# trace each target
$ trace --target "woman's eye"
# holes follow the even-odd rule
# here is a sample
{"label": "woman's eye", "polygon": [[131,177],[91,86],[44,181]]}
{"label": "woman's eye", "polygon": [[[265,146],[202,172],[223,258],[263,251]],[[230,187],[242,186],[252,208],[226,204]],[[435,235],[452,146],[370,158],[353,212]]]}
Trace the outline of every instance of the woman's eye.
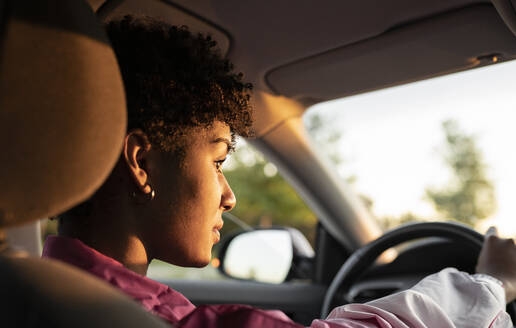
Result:
{"label": "woman's eye", "polygon": [[222,166],[226,159],[225,158],[222,160],[215,161],[215,164],[217,171],[222,172]]}

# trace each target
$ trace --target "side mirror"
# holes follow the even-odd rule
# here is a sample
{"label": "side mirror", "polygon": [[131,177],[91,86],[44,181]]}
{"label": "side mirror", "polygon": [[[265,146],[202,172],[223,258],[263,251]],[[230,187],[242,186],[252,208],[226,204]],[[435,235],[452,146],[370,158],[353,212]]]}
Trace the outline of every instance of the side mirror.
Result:
{"label": "side mirror", "polygon": [[247,231],[241,231],[226,238],[222,241],[219,256],[221,261],[219,269],[224,275],[237,279],[258,281],[268,283],[280,283],[292,279],[307,279],[311,278],[313,263],[314,252],[308,241],[298,230],[290,228],[269,228]]}

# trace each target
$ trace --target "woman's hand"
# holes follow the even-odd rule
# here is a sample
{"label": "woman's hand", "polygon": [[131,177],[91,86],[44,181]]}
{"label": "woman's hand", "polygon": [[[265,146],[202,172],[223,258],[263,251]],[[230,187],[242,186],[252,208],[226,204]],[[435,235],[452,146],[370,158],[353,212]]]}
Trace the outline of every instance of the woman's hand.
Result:
{"label": "woman's hand", "polygon": [[496,228],[491,227],[486,234],[483,246],[479,256],[475,272],[489,275],[501,281],[505,290],[506,302],[508,303],[516,299],[516,246],[513,239],[507,239],[499,238]]}

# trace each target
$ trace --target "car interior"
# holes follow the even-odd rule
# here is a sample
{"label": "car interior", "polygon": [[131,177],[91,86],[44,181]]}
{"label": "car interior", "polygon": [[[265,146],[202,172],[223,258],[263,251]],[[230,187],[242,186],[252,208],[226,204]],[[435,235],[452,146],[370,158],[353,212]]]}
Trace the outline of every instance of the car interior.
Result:
{"label": "car interior", "polygon": [[[37,220],[54,215],[87,198],[102,183],[114,164],[125,127],[125,102],[116,60],[101,29],[101,22],[127,14],[149,15],[176,25],[187,25],[190,30],[211,35],[217,42],[221,51],[253,85],[253,106],[256,112],[255,137],[247,141],[273,163],[316,215],[318,222],[313,255],[290,233],[294,246],[293,266],[306,269],[291,271],[281,283],[266,283],[243,279],[231,279],[222,281],[165,279],[161,281],[182,293],[195,304],[247,304],[266,309],[280,309],[302,325],[326,314],[330,306],[352,302],[364,302],[408,288],[427,275],[449,266],[473,273],[482,240],[482,235],[461,226],[441,223],[406,227],[384,234],[360,199],[338,175],[329,160],[318,152],[303,123],[303,114],[315,104],[516,59],[516,3],[512,0],[367,1],[353,2],[274,1],[246,2],[238,1],[130,0],[48,1],[0,1],[1,24],[0,115],[3,169],[0,174],[0,228],[6,228],[6,239],[11,246],[0,258],[1,289],[8,291],[2,307],[10,326],[25,326],[43,319],[63,325],[107,326],[106,317],[110,326],[158,326],[162,323],[136,308],[135,304],[107,286],[65,265],[37,259],[41,244]],[[414,239],[394,260],[376,259],[387,249]],[[222,252],[228,251],[236,235],[223,241]],[[358,265],[350,266],[343,263],[359,257]],[[76,317],[86,317],[98,321],[78,322]],[[87,163],[93,152],[98,163]],[[355,251],[382,236],[363,251]],[[34,316],[22,316],[23,310],[32,311]],[[109,144],[90,142],[98,137]]]}

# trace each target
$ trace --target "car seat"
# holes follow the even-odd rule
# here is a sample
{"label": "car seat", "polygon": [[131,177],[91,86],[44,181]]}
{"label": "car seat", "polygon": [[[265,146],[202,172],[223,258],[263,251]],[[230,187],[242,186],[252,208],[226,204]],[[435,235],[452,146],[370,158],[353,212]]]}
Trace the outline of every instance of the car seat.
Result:
{"label": "car seat", "polygon": [[[90,7],[80,0],[0,0],[0,188],[0,230],[57,214],[88,198],[104,182],[119,157],[126,127],[125,95],[116,59],[107,39]],[[164,327],[168,325],[143,309],[136,303],[106,283],[80,270],[56,261],[28,257],[18,252],[12,252],[0,233],[0,327]]]}

